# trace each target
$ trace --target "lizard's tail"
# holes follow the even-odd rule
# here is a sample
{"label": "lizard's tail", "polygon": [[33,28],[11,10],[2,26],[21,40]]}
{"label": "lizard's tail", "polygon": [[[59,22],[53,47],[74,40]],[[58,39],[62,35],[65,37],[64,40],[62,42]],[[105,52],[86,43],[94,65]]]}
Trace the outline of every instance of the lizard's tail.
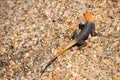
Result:
{"label": "lizard's tail", "polygon": [[53,57],[48,63],[45,67],[41,73],[41,77],[42,75],[50,64],[55,60],[61,55],[68,49],[76,43],[76,40],[72,40],[65,48],[60,51],[55,55]]}
{"label": "lizard's tail", "polygon": [[52,62],[58,57],[64,53],[65,51],[71,47],[76,44],[77,40],[73,40],[68,44],[67,45],[64,49],[63,49],[60,51],[54,56],[53,57],[51,60]]}
{"label": "lizard's tail", "polygon": [[67,49],[65,48],[59,52],[55,55],[53,57],[48,63],[42,71],[41,74],[41,77],[45,71],[50,64],[57,59],[58,56],[64,53]]}

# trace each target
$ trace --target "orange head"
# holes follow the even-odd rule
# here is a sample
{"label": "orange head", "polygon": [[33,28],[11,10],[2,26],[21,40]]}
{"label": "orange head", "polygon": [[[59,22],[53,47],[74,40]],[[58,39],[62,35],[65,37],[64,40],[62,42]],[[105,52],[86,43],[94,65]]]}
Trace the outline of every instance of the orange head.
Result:
{"label": "orange head", "polygon": [[91,17],[90,13],[86,12],[82,14],[84,15],[84,17],[88,22],[92,22],[92,15]]}

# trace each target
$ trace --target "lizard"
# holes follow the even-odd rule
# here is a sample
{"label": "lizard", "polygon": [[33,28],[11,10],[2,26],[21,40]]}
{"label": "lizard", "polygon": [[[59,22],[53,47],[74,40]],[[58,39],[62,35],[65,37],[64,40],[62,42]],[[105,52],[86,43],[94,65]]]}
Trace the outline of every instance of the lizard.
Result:
{"label": "lizard", "polygon": [[48,66],[50,66],[52,62],[53,62],[61,55],[67,50],[76,44],[82,45],[87,43],[85,42],[87,39],[90,33],[92,37],[93,36],[97,35],[97,33],[95,31],[95,25],[92,20],[92,15],[91,17],[90,13],[86,12],[84,13],[83,14],[83,15],[86,21],[87,21],[84,26],[83,24],[80,29],[82,30],[78,33],[73,34],[73,41],[72,39],[68,45],[66,45],[66,47],[61,50],[55,55],[51,58],[51,59],[47,64],[43,70],[42,69],[41,75],[41,77],[43,73],[44,73]]}

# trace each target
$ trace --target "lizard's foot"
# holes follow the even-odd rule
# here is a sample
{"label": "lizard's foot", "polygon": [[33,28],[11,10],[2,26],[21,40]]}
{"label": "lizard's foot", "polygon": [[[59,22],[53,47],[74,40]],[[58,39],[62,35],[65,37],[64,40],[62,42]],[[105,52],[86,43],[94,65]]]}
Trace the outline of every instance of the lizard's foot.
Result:
{"label": "lizard's foot", "polygon": [[81,40],[79,41],[78,41],[76,45],[79,47],[80,50],[81,48],[87,46],[87,43],[85,41]]}
{"label": "lizard's foot", "polygon": [[87,43],[86,42],[80,46],[79,45],[79,49],[83,48],[83,47],[87,46]]}
{"label": "lizard's foot", "polygon": [[96,36],[98,34],[94,31],[92,31],[91,34],[91,36]]}

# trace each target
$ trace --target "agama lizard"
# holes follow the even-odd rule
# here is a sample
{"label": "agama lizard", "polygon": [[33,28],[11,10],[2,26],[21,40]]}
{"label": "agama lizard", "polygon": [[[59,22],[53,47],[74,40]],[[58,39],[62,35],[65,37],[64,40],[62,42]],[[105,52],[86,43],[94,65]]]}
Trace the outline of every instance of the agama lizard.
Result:
{"label": "agama lizard", "polygon": [[48,66],[50,66],[51,63],[55,60],[61,55],[68,49],[76,44],[78,44],[82,45],[86,43],[85,41],[88,37],[90,33],[93,37],[94,36],[96,35],[95,29],[95,25],[92,21],[92,16],[87,12],[86,12],[83,14],[85,19],[86,19],[87,23],[86,21],[85,25],[83,25],[82,29],[81,27],[81,32],[78,33],[80,34],[76,34],[72,37],[74,38],[65,48],[60,51],[55,55],[52,57],[52,58],[45,67],[41,73],[41,77],[43,73],[44,73]]}

